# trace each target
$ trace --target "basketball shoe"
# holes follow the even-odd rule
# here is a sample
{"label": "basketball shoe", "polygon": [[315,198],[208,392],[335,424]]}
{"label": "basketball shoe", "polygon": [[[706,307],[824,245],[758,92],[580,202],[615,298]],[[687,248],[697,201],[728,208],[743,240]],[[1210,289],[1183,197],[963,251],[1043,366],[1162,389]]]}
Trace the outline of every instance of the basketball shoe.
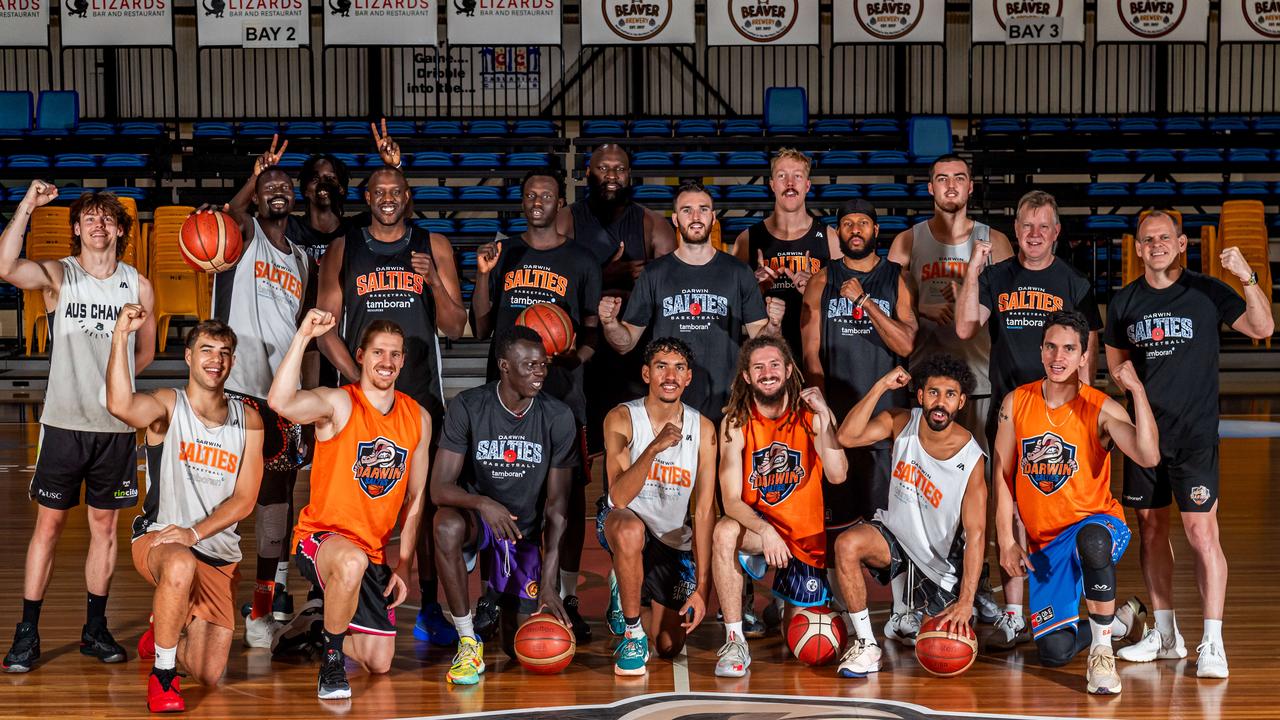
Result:
{"label": "basketball shoe", "polygon": [[326,653],[321,665],[319,672],[317,688],[317,697],[323,700],[346,699],[351,697],[351,689],[347,679],[344,654],[336,649],[329,649]]}
{"label": "basketball shoe", "polygon": [[620,603],[620,597],[615,573],[611,570],[609,577],[610,598],[606,616],[606,622],[608,630],[613,636],[620,636],[624,634],[626,629],[625,618]]}
{"label": "basketball shoe", "polygon": [[421,608],[416,619],[413,633],[415,638],[420,641],[429,642],[439,646],[453,646],[458,640],[456,630],[451,623],[444,618],[442,607],[439,603],[428,603]]}
{"label": "basketball shoe", "polygon": [[147,694],[147,702],[148,708],[152,713],[175,712],[185,712],[185,703],[180,691],[180,679],[175,669],[161,669],[153,667],[148,679]]}
{"label": "basketball shoe", "polygon": [[1165,639],[1158,628],[1153,627],[1147,629],[1141,640],[1136,643],[1120,649],[1116,656],[1128,662],[1150,662],[1157,659],[1181,659],[1187,657],[1187,652],[1184,641],[1180,633],[1176,633],[1173,638]]}
{"label": "basketball shoe", "polygon": [[1219,643],[1207,639],[1197,647],[1198,656],[1197,661],[1197,676],[1203,678],[1225,679],[1230,675],[1224,650]]}
{"label": "basketball shoe", "polygon": [[102,662],[112,664],[127,661],[127,655],[125,650],[114,638],[108,629],[104,620],[97,619],[83,626],[81,640],[79,649],[81,654],[97,658]]}
{"label": "basketball shoe", "polygon": [[880,670],[882,653],[881,649],[876,643],[860,638],[854,638],[853,642],[845,653],[838,668],[838,675],[847,678],[860,678]]}
{"label": "basketball shoe", "polygon": [[469,637],[461,637],[458,642],[456,653],[446,677],[447,683],[461,685],[474,685],[478,683],[481,675],[485,670],[485,664],[483,660],[483,643]]}
{"label": "basketball shoe", "polygon": [[719,677],[744,677],[751,663],[749,649],[744,639],[740,638],[735,635],[730,636],[723,646],[717,651],[718,659],[715,670],[715,675]]}
{"label": "basketball shoe", "polygon": [[1021,615],[1009,612],[1005,612],[996,620],[992,634],[986,640],[987,647],[991,649],[1006,650],[1011,649],[1018,644],[1028,642],[1030,637],[1025,620]]}
{"label": "basketball shoe", "polygon": [[1087,663],[1087,690],[1089,694],[1106,695],[1119,694],[1122,689],[1121,680],[1116,668],[1116,661],[1111,647],[1100,645],[1092,649],[1089,655]]}
{"label": "basketball shoe", "polygon": [[1147,609],[1137,596],[1131,598],[1116,609],[1115,620],[1127,629],[1123,635],[1115,634],[1113,639],[1137,642],[1142,637],[1145,631],[1145,623],[1147,615]]}
{"label": "basketball shoe", "polygon": [[582,616],[579,610],[579,598],[575,595],[570,595],[564,598],[563,604],[571,622],[572,629],[576,644],[582,644],[589,643],[592,638],[592,631],[590,627]]}
{"label": "basketball shoe", "polygon": [[618,657],[614,667],[615,674],[621,676],[641,676],[647,672],[647,663],[649,655],[647,636],[641,634],[636,636],[626,635],[619,644],[615,652]]}
{"label": "basketball shoe", "polygon": [[[908,646],[914,646],[921,626],[922,614],[913,611],[893,614],[884,627],[884,634],[886,638],[894,640]],[[877,658],[879,652],[877,647]]]}
{"label": "basketball shoe", "polygon": [[17,624],[13,644],[3,661],[3,668],[6,672],[15,673],[25,673],[33,669],[35,662],[40,656],[40,641],[37,627],[33,624],[24,622]]}

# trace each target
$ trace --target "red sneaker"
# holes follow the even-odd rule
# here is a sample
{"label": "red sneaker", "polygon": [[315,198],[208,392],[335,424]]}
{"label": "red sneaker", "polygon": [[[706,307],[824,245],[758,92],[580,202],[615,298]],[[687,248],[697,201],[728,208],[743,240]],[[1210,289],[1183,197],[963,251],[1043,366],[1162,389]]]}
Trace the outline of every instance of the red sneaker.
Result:
{"label": "red sneaker", "polygon": [[153,629],[149,627],[142,635],[137,645],[138,655],[140,659],[147,661],[154,660],[156,654]]}
{"label": "red sneaker", "polygon": [[147,699],[148,708],[153,713],[185,711],[185,704],[180,691],[179,679],[175,669],[164,670],[153,668],[148,680]]}

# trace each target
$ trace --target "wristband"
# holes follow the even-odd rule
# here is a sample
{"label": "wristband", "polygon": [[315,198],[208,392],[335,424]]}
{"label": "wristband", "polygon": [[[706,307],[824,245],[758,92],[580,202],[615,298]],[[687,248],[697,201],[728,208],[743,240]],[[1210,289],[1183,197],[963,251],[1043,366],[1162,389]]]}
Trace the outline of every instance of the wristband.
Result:
{"label": "wristband", "polygon": [[854,302],[855,307],[860,309],[865,302],[868,298],[868,293],[864,292],[859,295],[859,296]]}
{"label": "wristband", "polygon": [[1256,271],[1251,273],[1250,277],[1245,281],[1241,282],[1244,287],[1253,286],[1258,284],[1258,276]]}
{"label": "wristband", "polygon": [[202,539],[200,534],[194,526],[187,528],[195,535],[196,539],[192,544],[193,545],[198,544]]}

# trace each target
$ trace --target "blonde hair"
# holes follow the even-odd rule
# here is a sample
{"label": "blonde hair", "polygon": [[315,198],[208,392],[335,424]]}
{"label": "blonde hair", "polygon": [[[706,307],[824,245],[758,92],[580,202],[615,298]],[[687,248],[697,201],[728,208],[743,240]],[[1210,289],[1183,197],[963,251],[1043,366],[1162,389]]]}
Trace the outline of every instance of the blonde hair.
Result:
{"label": "blonde hair", "polygon": [[777,164],[784,160],[791,160],[799,163],[803,165],[807,176],[811,171],[812,165],[812,161],[808,155],[794,148],[780,148],[773,156],[770,161],[770,175],[772,176],[776,169]]}

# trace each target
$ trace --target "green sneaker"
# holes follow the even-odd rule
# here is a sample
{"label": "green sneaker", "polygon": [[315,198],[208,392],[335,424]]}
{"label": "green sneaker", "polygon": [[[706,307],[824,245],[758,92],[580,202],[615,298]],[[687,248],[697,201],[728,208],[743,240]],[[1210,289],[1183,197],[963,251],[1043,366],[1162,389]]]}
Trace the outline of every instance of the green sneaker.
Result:
{"label": "green sneaker", "polygon": [[483,659],[483,643],[469,637],[461,637],[458,643],[458,648],[446,678],[448,683],[462,685],[473,685],[478,683],[479,677],[485,670],[485,665]]}
{"label": "green sneaker", "polygon": [[609,577],[610,598],[606,618],[606,622],[609,632],[615,636],[621,636],[625,633],[626,625],[624,615],[620,603],[620,597],[615,573],[611,570]]}
{"label": "green sneaker", "polygon": [[637,676],[644,675],[647,671],[646,664],[649,656],[647,636],[642,635],[637,637],[624,636],[614,653],[619,656],[615,664],[615,674],[621,676]]}

